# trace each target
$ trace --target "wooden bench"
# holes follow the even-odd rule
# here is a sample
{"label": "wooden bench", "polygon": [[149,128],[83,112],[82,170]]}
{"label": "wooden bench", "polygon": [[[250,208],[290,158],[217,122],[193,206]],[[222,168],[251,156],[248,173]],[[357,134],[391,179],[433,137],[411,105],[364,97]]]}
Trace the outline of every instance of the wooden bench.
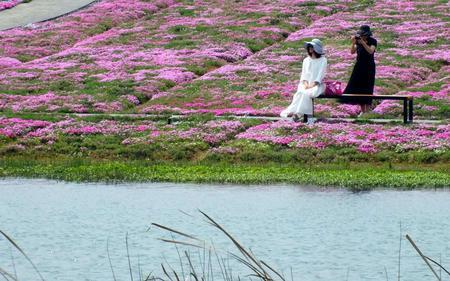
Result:
{"label": "wooden bench", "polygon": [[[403,121],[405,124],[413,122],[413,97],[404,95],[364,95],[346,94],[338,96],[328,96],[322,95],[316,98],[319,99],[340,99],[344,101],[352,99],[353,101],[355,97],[361,97],[382,100],[403,100]],[[307,122],[307,115],[304,115],[304,122]],[[313,111],[314,109],[314,98],[313,100]]]}

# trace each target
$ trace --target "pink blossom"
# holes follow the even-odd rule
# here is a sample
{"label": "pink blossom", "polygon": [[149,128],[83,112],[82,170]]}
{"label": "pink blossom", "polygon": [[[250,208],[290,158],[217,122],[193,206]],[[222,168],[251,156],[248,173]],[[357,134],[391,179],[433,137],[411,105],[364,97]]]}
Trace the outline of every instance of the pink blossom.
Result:
{"label": "pink blossom", "polygon": [[0,1],[0,11],[7,9],[9,9],[21,3],[23,1],[21,0],[9,0],[5,1]]}
{"label": "pink blossom", "polygon": [[2,68],[6,68],[20,65],[23,63],[18,60],[13,58],[7,57],[0,57],[0,69]]}

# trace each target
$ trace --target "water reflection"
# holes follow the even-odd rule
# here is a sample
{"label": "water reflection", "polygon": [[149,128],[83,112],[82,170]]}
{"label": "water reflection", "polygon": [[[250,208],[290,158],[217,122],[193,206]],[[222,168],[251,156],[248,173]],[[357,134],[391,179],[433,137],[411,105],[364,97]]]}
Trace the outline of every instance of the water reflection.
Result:
{"label": "water reflection", "polygon": [[[450,264],[450,193],[445,191],[412,191],[408,192],[380,191],[354,194],[343,190],[321,189],[281,185],[273,186],[200,185],[192,184],[124,184],[120,185],[78,184],[41,180],[12,179],[0,181],[0,228],[14,237],[35,262],[47,280],[113,280],[106,254],[107,239],[118,279],[129,279],[126,255],[125,236],[128,231],[132,262],[136,265],[139,261],[144,272],[159,270],[161,262],[165,259],[176,264],[179,259],[174,248],[155,239],[163,234],[154,228],[146,232],[152,221],[198,234],[202,237],[213,239],[218,248],[230,249],[231,245],[224,236],[202,221],[197,210],[202,209],[223,225],[244,244],[251,247],[255,254],[289,275],[291,265],[295,280],[345,280],[348,271],[348,280],[385,280],[385,266],[391,280],[396,279],[399,242],[399,221],[405,233],[409,233],[426,253],[446,264]],[[432,280],[433,276],[407,242],[403,239],[402,252],[402,280]],[[36,275],[16,252],[13,258],[21,280],[36,280]],[[11,269],[12,264],[8,244],[0,240],[0,267]]]}

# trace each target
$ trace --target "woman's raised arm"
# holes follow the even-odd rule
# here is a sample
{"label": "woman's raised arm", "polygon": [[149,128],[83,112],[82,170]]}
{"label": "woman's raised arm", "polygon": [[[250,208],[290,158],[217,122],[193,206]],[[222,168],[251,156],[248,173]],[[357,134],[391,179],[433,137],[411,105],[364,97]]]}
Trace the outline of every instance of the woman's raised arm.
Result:
{"label": "woman's raised arm", "polygon": [[351,50],[351,54],[355,54],[356,52],[356,39],[354,35],[351,39],[352,41]]}
{"label": "woman's raised arm", "polygon": [[369,54],[373,54],[375,52],[376,46],[372,45],[369,46],[364,40],[361,40],[361,44],[364,48]]}

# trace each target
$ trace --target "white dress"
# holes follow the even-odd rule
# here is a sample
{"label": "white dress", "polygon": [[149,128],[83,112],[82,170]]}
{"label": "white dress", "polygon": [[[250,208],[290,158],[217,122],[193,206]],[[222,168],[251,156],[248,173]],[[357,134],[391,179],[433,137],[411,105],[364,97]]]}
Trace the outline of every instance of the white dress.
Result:
{"label": "white dress", "polygon": [[[318,97],[320,95],[325,92],[325,85],[322,81],[326,73],[327,64],[327,60],[323,55],[319,58],[315,59],[308,56],[303,61],[302,70],[298,87],[297,91],[294,95],[292,102],[289,106],[280,113],[280,117],[286,117],[290,114],[296,114],[301,115],[305,114],[312,115],[313,111],[312,98]],[[317,82],[320,84],[309,89],[305,89],[302,81],[306,80],[309,83]]]}

